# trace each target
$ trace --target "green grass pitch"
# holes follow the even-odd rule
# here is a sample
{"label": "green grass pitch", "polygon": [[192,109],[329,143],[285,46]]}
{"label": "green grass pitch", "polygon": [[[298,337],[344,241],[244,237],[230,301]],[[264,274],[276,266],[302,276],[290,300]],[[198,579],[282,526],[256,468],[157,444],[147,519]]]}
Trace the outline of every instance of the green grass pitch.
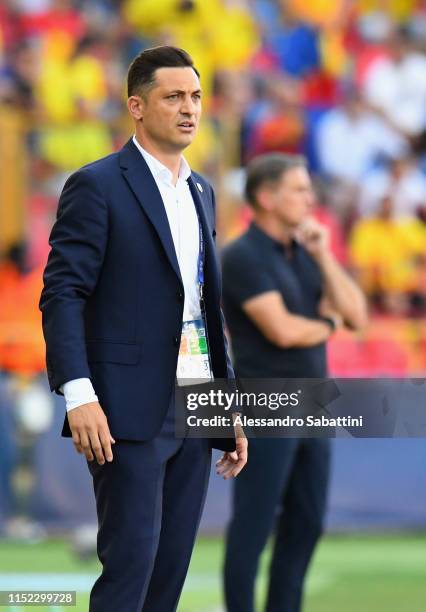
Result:
{"label": "green grass pitch", "polygon": [[[426,608],[426,534],[415,535],[379,536],[326,536],[319,546],[310,570],[307,582],[305,612],[424,612]],[[84,562],[78,561],[71,553],[69,544],[63,540],[49,540],[44,542],[32,545],[9,541],[0,541],[0,591],[12,588],[26,590],[52,588],[73,590],[73,585],[78,588],[76,607],[27,607],[1,608],[7,612],[72,612],[88,612],[88,591],[99,570],[96,560]],[[220,569],[222,564],[223,544],[220,538],[199,538],[195,551],[179,608],[179,612],[223,612]],[[269,551],[267,550],[262,559],[260,576],[257,584],[258,607],[260,612],[265,592]]]}

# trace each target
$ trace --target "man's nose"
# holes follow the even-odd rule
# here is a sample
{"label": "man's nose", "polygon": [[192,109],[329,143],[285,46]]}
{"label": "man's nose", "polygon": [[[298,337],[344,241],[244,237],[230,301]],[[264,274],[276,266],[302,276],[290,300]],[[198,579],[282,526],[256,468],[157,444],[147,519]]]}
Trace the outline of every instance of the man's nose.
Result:
{"label": "man's nose", "polygon": [[181,113],[187,115],[191,115],[195,114],[195,104],[191,96],[189,95],[183,98],[182,104],[180,109]]}
{"label": "man's nose", "polygon": [[315,206],[315,195],[314,193],[310,191],[310,192],[306,194],[306,205],[309,210],[312,210]]}

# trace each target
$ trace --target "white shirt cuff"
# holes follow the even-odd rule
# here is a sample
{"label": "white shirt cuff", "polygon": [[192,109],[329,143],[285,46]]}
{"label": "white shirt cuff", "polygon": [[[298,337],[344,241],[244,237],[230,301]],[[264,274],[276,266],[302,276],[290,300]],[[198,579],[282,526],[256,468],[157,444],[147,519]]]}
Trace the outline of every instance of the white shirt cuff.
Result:
{"label": "white shirt cuff", "polygon": [[90,378],[78,378],[70,381],[61,386],[61,390],[65,397],[67,412],[81,405],[92,402],[98,402],[98,398],[94,390]]}

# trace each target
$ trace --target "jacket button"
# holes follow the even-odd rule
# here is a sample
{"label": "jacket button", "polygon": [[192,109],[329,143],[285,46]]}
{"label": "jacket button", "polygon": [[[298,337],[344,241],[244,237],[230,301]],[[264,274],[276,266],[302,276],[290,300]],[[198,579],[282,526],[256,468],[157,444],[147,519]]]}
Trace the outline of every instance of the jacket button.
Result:
{"label": "jacket button", "polygon": [[173,341],[174,346],[178,346],[179,344],[179,340],[178,336],[174,336]]}
{"label": "jacket button", "polygon": [[183,292],[179,290],[177,293],[177,298],[179,302],[182,302],[184,300],[184,296]]}

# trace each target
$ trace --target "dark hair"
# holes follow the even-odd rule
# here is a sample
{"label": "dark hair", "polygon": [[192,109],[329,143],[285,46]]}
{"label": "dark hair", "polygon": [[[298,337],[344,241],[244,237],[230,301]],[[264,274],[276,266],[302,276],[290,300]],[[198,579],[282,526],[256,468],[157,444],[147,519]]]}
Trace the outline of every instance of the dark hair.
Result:
{"label": "dark hair", "polygon": [[155,83],[155,73],[157,69],[164,67],[191,67],[199,78],[200,75],[196,68],[190,55],[183,49],[172,46],[158,46],[152,48],[146,49],[136,56],[130,65],[128,72],[127,82],[128,96],[140,94],[142,90],[148,89]]}
{"label": "dark hair", "polygon": [[301,155],[293,155],[281,153],[268,153],[256,157],[248,164],[246,178],[245,195],[248,202],[251,206],[256,207],[257,203],[256,196],[260,187],[266,184],[273,186],[280,181],[281,177],[290,170],[297,167],[307,167],[307,162],[305,157]]}

